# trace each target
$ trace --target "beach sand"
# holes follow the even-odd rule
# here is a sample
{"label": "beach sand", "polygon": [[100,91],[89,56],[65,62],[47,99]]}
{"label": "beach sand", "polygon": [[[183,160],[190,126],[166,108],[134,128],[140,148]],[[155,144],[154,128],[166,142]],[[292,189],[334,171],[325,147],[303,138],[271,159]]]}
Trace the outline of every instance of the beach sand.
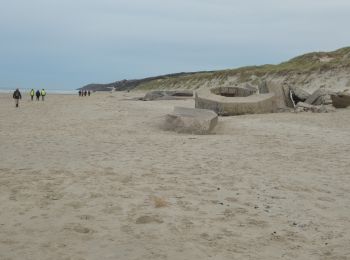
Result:
{"label": "beach sand", "polygon": [[194,100],[179,100],[146,102],[129,100],[143,93],[94,93],[90,98],[71,95],[47,95],[45,102],[31,102],[26,95],[17,110],[9,95],[0,94],[0,259],[75,259],[336,259],[350,259],[350,108],[324,114],[302,113],[282,113],[219,118],[219,123],[213,135],[190,135],[164,131],[159,128],[164,116],[176,106],[194,107]]}

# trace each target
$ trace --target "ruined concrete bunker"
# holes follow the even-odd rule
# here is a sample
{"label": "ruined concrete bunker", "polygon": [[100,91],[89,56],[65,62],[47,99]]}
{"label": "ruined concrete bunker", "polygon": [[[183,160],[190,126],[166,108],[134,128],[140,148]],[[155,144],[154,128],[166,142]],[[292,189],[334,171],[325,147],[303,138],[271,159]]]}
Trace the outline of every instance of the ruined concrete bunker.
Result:
{"label": "ruined concrete bunker", "polygon": [[269,113],[276,112],[277,106],[276,97],[274,93],[270,93],[258,94],[255,89],[251,89],[238,87],[219,87],[215,88],[205,88],[195,91],[195,108],[208,109],[212,110],[219,115],[226,116],[248,114],[254,114]]}

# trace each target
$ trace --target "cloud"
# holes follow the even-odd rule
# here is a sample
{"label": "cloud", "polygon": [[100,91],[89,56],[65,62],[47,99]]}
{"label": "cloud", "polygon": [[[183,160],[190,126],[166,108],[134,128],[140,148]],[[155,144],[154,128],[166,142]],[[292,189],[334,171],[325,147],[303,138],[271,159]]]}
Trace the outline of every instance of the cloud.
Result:
{"label": "cloud", "polygon": [[103,82],[132,77],[136,77],[181,71],[207,70],[258,64],[279,62],[304,52],[316,50],[330,50],[347,45],[350,41],[350,35],[346,33],[349,20],[350,2],[341,0],[280,1],[274,0],[254,1],[216,0],[180,0],[176,1],[164,0],[100,0],[71,0],[34,0],[30,1],[18,0],[4,0],[0,12],[0,29],[2,42],[0,68],[0,86],[12,84],[14,75],[20,75],[19,84],[31,86],[38,81],[55,86],[79,86],[90,81]]}

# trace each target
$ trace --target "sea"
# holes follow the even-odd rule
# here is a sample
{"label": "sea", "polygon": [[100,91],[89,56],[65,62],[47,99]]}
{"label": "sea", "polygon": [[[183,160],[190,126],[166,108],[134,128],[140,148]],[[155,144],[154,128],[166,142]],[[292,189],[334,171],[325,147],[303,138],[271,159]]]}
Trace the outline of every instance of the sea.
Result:
{"label": "sea", "polygon": [[[70,95],[79,93],[78,92],[78,90],[70,89],[51,89],[47,88],[49,89],[45,89],[46,93],[49,94],[65,94]],[[12,94],[15,90],[15,88],[0,88],[0,93],[5,93]],[[31,88],[19,88],[20,92],[23,93],[29,93],[31,90]],[[34,89],[35,91],[38,89]],[[41,90],[40,88],[39,90]]]}

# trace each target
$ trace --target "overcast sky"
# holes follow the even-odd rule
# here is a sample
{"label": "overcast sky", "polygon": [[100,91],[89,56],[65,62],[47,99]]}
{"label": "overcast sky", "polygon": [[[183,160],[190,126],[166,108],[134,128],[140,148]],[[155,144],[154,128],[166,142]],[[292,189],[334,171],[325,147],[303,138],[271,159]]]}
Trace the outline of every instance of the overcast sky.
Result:
{"label": "overcast sky", "polygon": [[272,64],[279,63],[300,54],[312,51],[330,51],[341,47],[350,46],[350,0],[172,0],[4,0],[0,0],[0,87],[71,89],[90,83],[107,83],[124,79],[138,78],[175,72],[225,69],[249,65]]}

